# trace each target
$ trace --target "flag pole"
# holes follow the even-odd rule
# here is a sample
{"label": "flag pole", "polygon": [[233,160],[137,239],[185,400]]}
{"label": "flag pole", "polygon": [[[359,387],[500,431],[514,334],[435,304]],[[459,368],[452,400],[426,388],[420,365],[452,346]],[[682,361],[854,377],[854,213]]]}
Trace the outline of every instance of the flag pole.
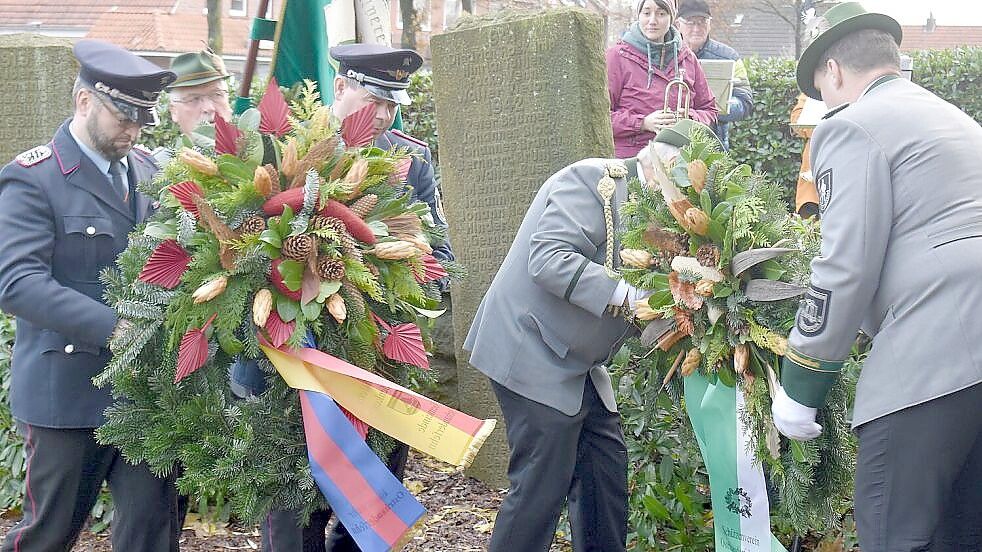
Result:
{"label": "flag pole", "polygon": [[[259,45],[261,39],[256,32],[256,22],[262,18],[266,18],[269,10],[269,0],[260,0],[258,5],[257,16],[254,20],[253,29],[242,77],[234,107],[234,113],[240,114],[250,107],[250,90],[257,62]],[[281,24],[277,21],[277,33]],[[284,7],[287,0],[283,0]]]}

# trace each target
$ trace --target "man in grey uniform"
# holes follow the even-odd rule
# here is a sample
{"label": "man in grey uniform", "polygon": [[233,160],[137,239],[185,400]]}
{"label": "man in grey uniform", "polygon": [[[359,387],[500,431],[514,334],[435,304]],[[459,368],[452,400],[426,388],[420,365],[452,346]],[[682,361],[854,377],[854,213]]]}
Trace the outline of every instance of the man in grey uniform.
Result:
{"label": "man in grey uniform", "polygon": [[811,145],[822,219],[822,250],[812,264],[811,286],[799,309],[773,406],[774,421],[782,434],[801,440],[817,437],[821,430],[814,420],[861,327],[874,343],[859,380],[853,422],[860,444],[856,478],[855,513],[861,548],[865,552],[940,550],[975,551],[982,549],[982,318],[982,163],[982,128],[968,115],[899,75],[900,25],[887,15],[867,12],[855,1],[833,6],[819,22],[819,34],[798,61],[797,82],[803,92],[838,109],[815,128]]}
{"label": "man in grey uniform", "polygon": [[490,379],[505,419],[510,450],[509,492],[497,516],[489,548],[491,552],[548,552],[561,510],[568,501],[575,550],[624,551],[627,531],[627,454],[610,379],[604,364],[633,326],[616,312],[649,295],[619,279],[618,209],[627,197],[626,182],[641,170],[650,177],[650,155],[665,160],[676,153],[693,126],[707,127],[685,120],[662,132],[632,160],[587,159],[570,165],[548,179],[532,201],[510,249],[479,308],[462,348],[470,352],[469,362]]}

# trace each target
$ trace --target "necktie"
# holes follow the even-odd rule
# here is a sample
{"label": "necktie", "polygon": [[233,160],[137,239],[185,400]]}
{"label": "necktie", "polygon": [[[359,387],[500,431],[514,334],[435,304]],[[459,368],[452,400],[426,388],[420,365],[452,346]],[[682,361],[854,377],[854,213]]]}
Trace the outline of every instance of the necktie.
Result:
{"label": "necktie", "polygon": [[125,203],[128,199],[128,189],[123,179],[123,167],[119,160],[113,160],[110,164],[109,171],[112,181],[114,191],[121,197]]}

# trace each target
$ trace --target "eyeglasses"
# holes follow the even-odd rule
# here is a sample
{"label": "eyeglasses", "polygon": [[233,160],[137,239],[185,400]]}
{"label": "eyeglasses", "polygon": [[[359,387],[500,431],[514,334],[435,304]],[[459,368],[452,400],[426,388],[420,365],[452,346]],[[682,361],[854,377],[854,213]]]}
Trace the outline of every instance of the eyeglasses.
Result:
{"label": "eyeglasses", "polygon": [[104,107],[109,114],[115,118],[118,125],[122,127],[137,126],[144,126],[140,123],[132,119],[121,111],[117,106],[110,101],[105,100],[100,93],[93,91],[92,96],[96,98],[99,103]]}
{"label": "eyeglasses", "polygon": [[172,97],[170,101],[174,103],[198,106],[202,105],[206,101],[210,101],[217,104],[226,101],[229,95],[228,90],[220,89],[213,92],[205,94],[198,94],[190,95],[185,97],[177,98]]}
{"label": "eyeglasses", "polygon": [[699,17],[694,17],[690,19],[681,19],[679,20],[683,25],[691,27],[708,27],[711,18]]}

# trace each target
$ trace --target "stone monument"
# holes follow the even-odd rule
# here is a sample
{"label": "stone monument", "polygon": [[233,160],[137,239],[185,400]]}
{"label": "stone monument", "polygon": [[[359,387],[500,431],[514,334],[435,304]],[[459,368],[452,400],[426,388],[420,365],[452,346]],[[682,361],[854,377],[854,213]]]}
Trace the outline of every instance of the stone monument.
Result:
{"label": "stone monument", "polygon": [[72,102],[71,93],[78,66],[71,49],[71,44],[68,40],[30,34],[0,35],[0,67],[4,68],[3,80],[0,84],[0,166],[9,162],[19,153],[49,141],[58,127],[72,112]]}
{"label": "stone monument", "polygon": [[[480,418],[493,417],[503,422],[495,397],[486,378],[467,364],[467,354],[460,349],[479,304],[505,256],[531,200],[542,183],[556,171],[577,160],[592,157],[611,157],[613,152],[609,97],[606,84],[603,25],[598,15],[575,7],[526,13],[510,12],[463,20],[453,31],[432,38],[433,85],[441,155],[442,191],[456,259],[467,269],[468,277],[452,288],[459,402],[462,409]],[[494,486],[506,486],[508,452],[503,423],[483,447],[470,473]]]}

